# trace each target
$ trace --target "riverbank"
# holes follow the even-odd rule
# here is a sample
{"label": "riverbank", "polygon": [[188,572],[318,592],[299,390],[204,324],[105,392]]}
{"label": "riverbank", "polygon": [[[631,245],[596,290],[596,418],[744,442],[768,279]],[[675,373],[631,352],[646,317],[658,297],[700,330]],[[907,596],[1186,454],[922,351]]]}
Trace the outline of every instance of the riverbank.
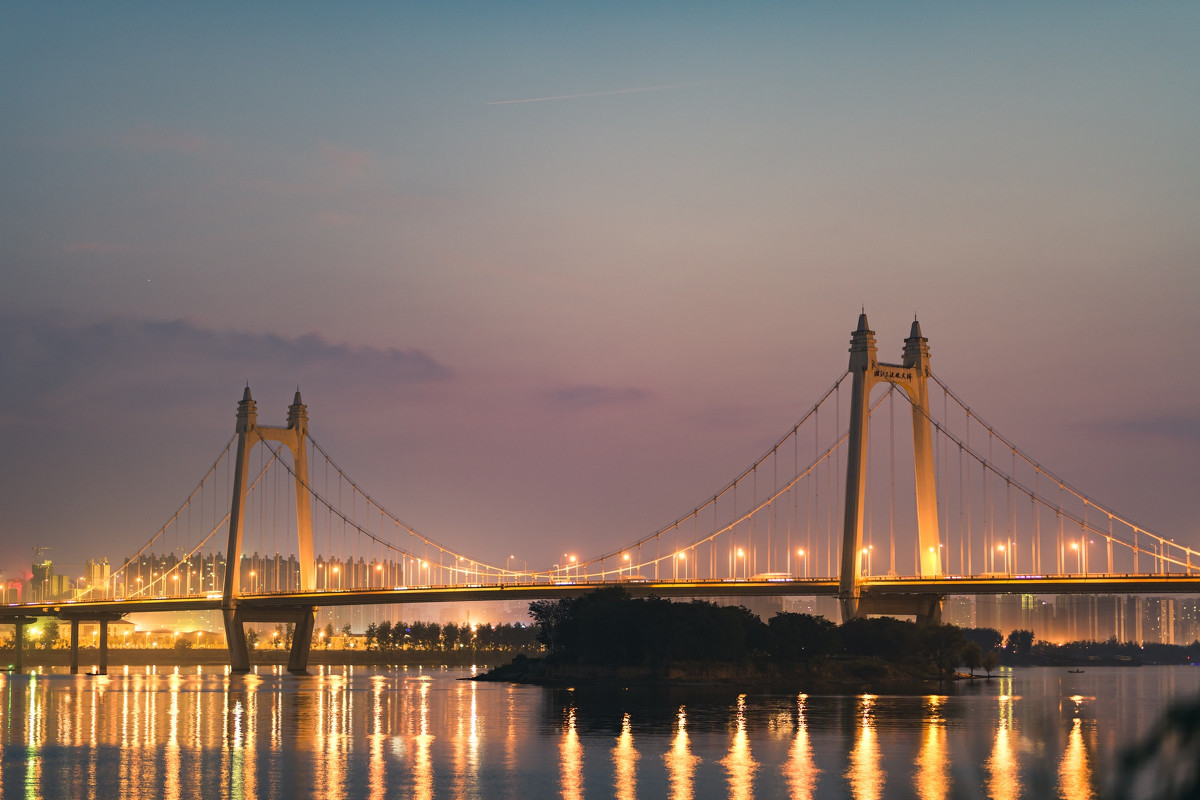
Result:
{"label": "riverbank", "polygon": [[[508,663],[515,657],[513,652],[475,650],[433,651],[409,650],[384,650],[378,651],[313,649],[309,656],[309,666],[445,666],[499,665]],[[109,648],[108,653],[108,668],[128,666],[200,666],[229,664],[228,650],[222,649],[193,649],[183,650],[144,648]],[[70,651],[64,649],[38,650],[25,651],[22,663],[27,667],[66,667],[70,665]],[[286,666],[290,654],[285,649],[251,650],[251,665]],[[94,649],[80,649],[79,666],[82,671],[92,671],[98,664],[98,652]],[[12,650],[0,651],[0,663],[9,664],[14,660]]]}

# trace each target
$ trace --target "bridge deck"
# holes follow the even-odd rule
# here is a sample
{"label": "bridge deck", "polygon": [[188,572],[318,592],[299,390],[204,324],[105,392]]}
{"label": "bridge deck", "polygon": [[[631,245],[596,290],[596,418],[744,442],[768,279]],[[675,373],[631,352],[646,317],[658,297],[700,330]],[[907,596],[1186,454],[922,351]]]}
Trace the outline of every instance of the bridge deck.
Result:
{"label": "bridge deck", "polygon": [[[322,591],[309,593],[253,594],[239,596],[237,605],[248,610],[306,606],[320,607],[358,605],[551,599],[576,596],[601,588],[620,587],[633,596],[720,598],[758,596],[838,596],[837,579],[743,580],[564,582],[555,583],[463,585]],[[1200,593],[1200,574],[1089,576],[1077,575],[955,577],[928,579],[913,577],[871,578],[862,585],[863,593],[874,596],[917,594],[956,595],[1019,594],[1151,594]],[[201,597],[166,597],[32,604],[12,604],[0,607],[0,622],[39,616],[53,616],[65,619],[103,619],[141,612],[220,610],[222,598],[210,595]]]}

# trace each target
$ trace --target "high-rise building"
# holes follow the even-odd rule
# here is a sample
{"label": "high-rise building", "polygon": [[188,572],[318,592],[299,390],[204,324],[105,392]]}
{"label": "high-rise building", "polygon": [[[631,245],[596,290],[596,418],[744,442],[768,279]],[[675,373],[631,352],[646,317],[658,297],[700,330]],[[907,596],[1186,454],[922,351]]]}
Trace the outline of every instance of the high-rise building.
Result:
{"label": "high-rise building", "polygon": [[1200,598],[1192,597],[1178,599],[1177,604],[1176,624],[1177,628],[1177,644],[1186,645],[1200,640]]}
{"label": "high-rise building", "polygon": [[110,566],[108,560],[105,558],[98,562],[90,558],[84,565],[83,585],[78,587],[81,593],[86,593],[87,599],[100,599],[106,597],[110,578]]}
{"label": "high-rise building", "polygon": [[46,602],[68,598],[71,591],[70,582],[67,576],[55,574],[52,561],[48,559],[32,565],[32,575],[29,581],[29,598],[35,602]]}

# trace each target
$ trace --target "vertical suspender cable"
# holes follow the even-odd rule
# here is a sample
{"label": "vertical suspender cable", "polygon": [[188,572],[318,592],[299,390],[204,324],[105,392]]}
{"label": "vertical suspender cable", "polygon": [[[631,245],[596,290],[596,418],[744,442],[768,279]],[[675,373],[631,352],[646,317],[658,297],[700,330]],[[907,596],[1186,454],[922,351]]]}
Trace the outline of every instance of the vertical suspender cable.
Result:
{"label": "vertical suspender cable", "polygon": [[[889,564],[889,574],[896,575],[896,549],[894,520],[895,510],[895,434],[894,397],[893,386],[889,391],[889,493],[889,543],[890,547]],[[920,555],[918,540],[917,545],[917,573],[919,574]]]}
{"label": "vertical suspender cable", "polygon": [[[973,528],[972,523],[972,510],[971,506],[972,486],[970,475],[969,459],[966,470],[966,530],[968,575],[973,574],[974,569],[973,564],[972,539]],[[970,410],[965,408],[966,428],[966,444],[968,451],[970,448]]]}

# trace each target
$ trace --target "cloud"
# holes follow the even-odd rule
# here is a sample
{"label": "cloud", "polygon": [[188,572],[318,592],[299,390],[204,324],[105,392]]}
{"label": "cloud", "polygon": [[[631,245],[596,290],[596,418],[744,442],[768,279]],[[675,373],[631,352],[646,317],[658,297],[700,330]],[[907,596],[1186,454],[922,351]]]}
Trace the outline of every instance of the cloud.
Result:
{"label": "cloud", "polygon": [[229,395],[246,383],[323,386],[331,385],[356,386],[363,392],[387,392],[451,377],[451,370],[421,350],[334,344],[317,334],[293,336],[208,328],[187,320],[161,321],[119,318],[80,322],[49,314],[24,317],[0,315],[0,382],[8,388],[0,400],[0,427],[15,422],[43,419],[56,409],[112,411],[114,402],[125,408],[141,408],[168,414],[197,400]]}
{"label": "cloud", "polygon": [[583,384],[559,388],[545,393],[550,404],[562,409],[581,409],[639,402],[649,398],[650,394],[647,390],[635,387],[614,388],[588,384]]}
{"label": "cloud", "polygon": [[1154,414],[1094,423],[1088,427],[1099,432],[1124,436],[1164,438],[1175,441],[1200,442],[1200,414],[1192,412]]}

